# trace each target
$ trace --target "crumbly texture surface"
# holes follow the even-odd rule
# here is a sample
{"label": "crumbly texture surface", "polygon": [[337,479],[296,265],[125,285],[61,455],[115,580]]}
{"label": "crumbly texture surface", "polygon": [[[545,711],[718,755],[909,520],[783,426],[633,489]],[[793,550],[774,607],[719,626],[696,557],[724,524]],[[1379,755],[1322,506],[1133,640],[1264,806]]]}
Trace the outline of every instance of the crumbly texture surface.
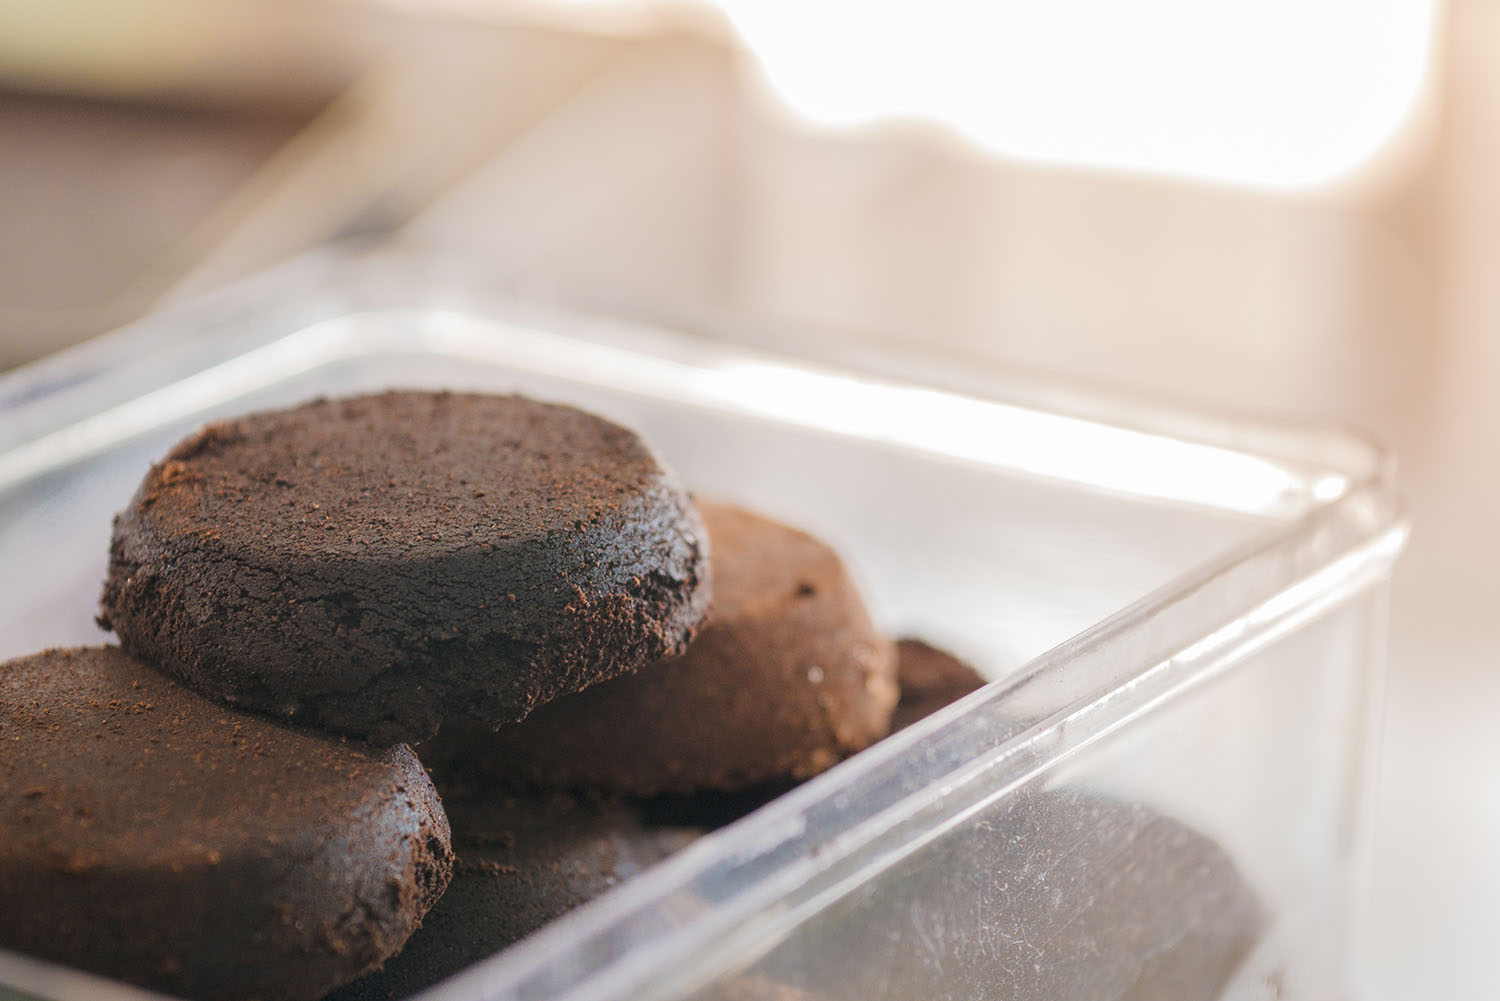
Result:
{"label": "crumbly texture surface", "polygon": [[484,959],[686,846],[704,832],[693,826],[648,823],[640,809],[627,803],[582,799],[563,794],[533,796],[444,790],[452,821],[458,862],[452,885],[402,952],[379,970],[335,993],[328,1001],[395,1001],[412,995]]}
{"label": "crumbly texture surface", "polygon": [[897,656],[900,699],[892,718],[891,731],[897,732],[984,686],[988,682],[975,669],[951,654],[916,639],[904,638],[897,642]]}
{"label": "crumbly texture surface", "polygon": [[400,948],[450,880],[450,829],[431,782],[408,746],[380,750],[294,731],[268,720],[227,710],[171,682],[112,646],[49,651],[0,664],[0,902],[0,945],[197,1001],[308,1001],[378,965]]}
{"label": "crumbly texture surface", "polygon": [[681,652],[704,613],[709,595],[705,533],[693,506],[674,478],[635,433],[578,410],[515,396],[393,392],[263,413],[205,427],[152,467],[130,505],[116,519],[100,620],[128,650],[216,700],[384,744],[425,738],[446,714],[465,713],[491,726],[520,719],[547,700]]}
{"label": "crumbly texture surface", "polygon": [[700,506],[712,540],[715,592],[707,618],[686,653],[546,705],[522,723],[491,733],[456,720],[420,750],[437,775],[476,773],[490,780],[549,788],[583,788],[641,797],[669,792],[739,789],[775,780],[807,778],[887,735],[897,694],[894,646],[876,631],[838,555],[811,536],[736,507],[705,502]]}

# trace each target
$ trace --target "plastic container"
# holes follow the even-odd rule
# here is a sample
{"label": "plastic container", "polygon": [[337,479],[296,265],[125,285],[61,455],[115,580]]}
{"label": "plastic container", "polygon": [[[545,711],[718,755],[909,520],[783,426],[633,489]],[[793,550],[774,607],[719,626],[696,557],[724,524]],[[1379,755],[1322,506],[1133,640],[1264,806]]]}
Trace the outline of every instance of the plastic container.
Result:
{"label": "plastic container", "polygon": [[[392,385],[513,390],[581,405],[639,429],[697,491],[742,502],[822,535],[845,554],[884,628],[951,648],[995,679],[986,689],[859,755],[429,993],[436,1000],[954,997],[1323,999],[1353,996],[1372,713],[1381,673],[1388,574],[1406,538],[1386,459],[1375,446],[1346,432],[1242,423],[1013,385],[997,393],[971,372],[955,392],[649,329],[506,304],[467,285],[450,266],[393,255],[317,255],[0,379],[0,655],[104,639],[92,622],[113,513],[125,504],[150,461],[206,418]],[[36,998],[123,998],[140,992],[0,954],[0,985]],[[1196,969],[1213,958],[1216,921],[1236,940],[1221,969]],[[1249,894],[1222,895],[1224,869],[1203,860],[1213,845]]]}

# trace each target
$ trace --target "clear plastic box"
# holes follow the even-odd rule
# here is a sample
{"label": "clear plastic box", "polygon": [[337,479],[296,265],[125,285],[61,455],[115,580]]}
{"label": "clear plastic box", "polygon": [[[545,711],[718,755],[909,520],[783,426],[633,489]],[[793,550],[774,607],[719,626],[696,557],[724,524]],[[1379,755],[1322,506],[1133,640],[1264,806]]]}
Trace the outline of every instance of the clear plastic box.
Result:
{"label": "clear plastic box", "polygon": [[[125,504],[150,461],[204,419],[391,385],[511,390],[578,404],[640,430],[697,491],[739,501],[819,534],[844,553],[883,627],[955,650],[994,680],[982,691],[860,754],[425,995],[436,1001],[664,1001],[689,998],[1312,998],[1354,997],[1371,735],[1381,673],[1389,572],[1406,539],[1387,458],[1368,441],[1344,431],[1246,423],[953,374],[948,389],[646,328],[507,303],[461,278],[453,265],[388,252],[319,254],[0,379],[0,656],[105,639],[93,622],[113,513]],[[141,992],[0,952],[0,997],[127,998]],[[1202,860],[1213,845],[1249,893],[1222,895],[1223,873]]]}

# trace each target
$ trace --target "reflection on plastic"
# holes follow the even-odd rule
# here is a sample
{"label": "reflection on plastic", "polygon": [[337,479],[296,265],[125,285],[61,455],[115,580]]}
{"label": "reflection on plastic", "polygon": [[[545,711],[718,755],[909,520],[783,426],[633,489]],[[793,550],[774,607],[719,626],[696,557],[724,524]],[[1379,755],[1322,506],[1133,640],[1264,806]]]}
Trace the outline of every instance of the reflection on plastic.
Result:
{"label": "reflection on plastic", "polygon": [[[1148,807],[1071,789],[1043,792],[1033,789],[1018,793],[804,924],[742,977],[728,979],[696,995],[696,1001],[920,999],[1046,999],[1054,1001],[1195,1001],[1217,997],[1268,925],[1266,909],[1223,850],[1206,837]],[[843,956],[841,963],[811,962],[809,956]]]}
{"label": "reflection on plastic", "polygon": [[772,358],[697,365],[523,326],[493,322],[458,313],[390,313],[345,317],[320,323],[12,450],[0,462],[0,487],[61,463],[80,459],[230,398],[246,395],[289,373],[307,372],[350,356],[421,350],[593,382],[602,387],[666,397],[681,402],[929,452],[964,461],[1128,495],[1268,517],[1285,517],[1342,496],[1349,484],[1339,476],[1325,475],[1312,484],[1270,461],[1220,447],[1194,443],[923,387],[856,378]]}

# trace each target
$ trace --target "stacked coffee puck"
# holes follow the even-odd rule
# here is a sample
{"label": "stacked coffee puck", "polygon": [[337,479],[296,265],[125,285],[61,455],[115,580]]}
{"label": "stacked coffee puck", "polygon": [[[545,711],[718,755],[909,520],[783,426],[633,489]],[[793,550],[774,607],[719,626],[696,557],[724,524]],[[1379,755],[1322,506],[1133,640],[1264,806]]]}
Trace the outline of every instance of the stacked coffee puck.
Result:
{"label": "stacked coffee puck", "polygon": [[495,950],[689,841],[706,823],[695,798],[719,804],[804,779],[888,734],[898,697],[896,647],[876,631],[837,555],[809,536],[733,506],[693,502],[651,449],[632,432],[584,412],[520,397],[396,392],[263,413],[203,428],[152,468],[115,525],[100,620],[120,645],[49,651],[0,665],[0,900],[27,904],[0,909],[0,945],[194,999],[313,1000],[386,964],[437,905],[423,933],[443,954],[400,976],[396,964],[351,989],[391,997]]}

